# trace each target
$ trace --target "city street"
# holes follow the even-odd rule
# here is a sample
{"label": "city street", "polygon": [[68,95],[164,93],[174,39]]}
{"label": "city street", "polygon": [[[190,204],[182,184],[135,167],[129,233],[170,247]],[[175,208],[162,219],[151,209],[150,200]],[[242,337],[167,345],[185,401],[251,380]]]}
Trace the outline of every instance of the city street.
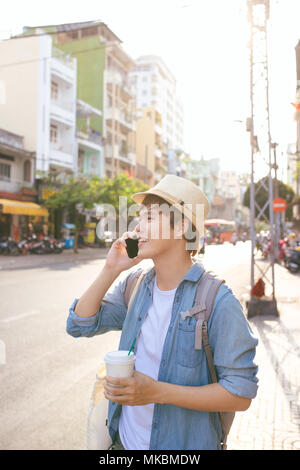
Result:
{"label": "city street", "polygon": [[[0,292],[1,296],[0,337],[6,348],[6,364],[0,364],[0,413],[1,417],[0,440],[0,449],[84,449],[87,411],[96,370],[103,365],[103,358],[106,352],[118,347],[120,332],[112,332],[92,338],[73,338],[66,333],[66,322],[69,307],[75,297],[79,297],[93,281],[104,264],[107,249],[90,248],[80,251],[78,255],[68,252],[58,255],[31,255],[24,257],[0,257]],[[300,449],[300,398],[299,394],[300,376],[299,359],[300,355],[299,296],[300,274],[291,274],[284,267],[276,265],[276,293],[280,317],[254,317],[248,321],[259,340],[256,361],[259,366],[259,393],[248,410],[237,414],[228,442],[228,449]],[[250,241],[233,246],[229,244],[208,246],[202,260],[206,270],[212,270],[226,281],[243,304],[249,292],[250,276]],[[140,263],[145,267],[153,265],[150,259]],[[117,281],[128,274],[127,270],[121,274]]]}

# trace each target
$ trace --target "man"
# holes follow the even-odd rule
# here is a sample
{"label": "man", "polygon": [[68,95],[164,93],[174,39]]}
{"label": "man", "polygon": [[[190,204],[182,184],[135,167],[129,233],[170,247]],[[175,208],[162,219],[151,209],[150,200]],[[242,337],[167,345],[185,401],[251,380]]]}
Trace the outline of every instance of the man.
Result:
{"label": "man", "polygon": [[[209,204],[203,192],[192,182],[174,175],[166,175],[155,187],[145,192],[133,195],[134,201],[142,205],[139,222],[134,232],[128,232],[113,243],[107,257],[105,265],[100,274],[79,300],[75,299],[71,307],[67,323],[67,332],[75,337],[102,334],[110,330],[122,330],[119,349],[128,351],[133,341],[137,337],[134,350],[136,360],[134,376],[128,379],[119,379],[106,376],[105,382],[105,395],[109,400],[109,431],[116,449],[221,449],[221,426],[218,412],[247,410],[257,391],[257,367],[253,362],[257,343],[244,316],[241,305],[227,285],[223,283],[217,293],[208,325],[209,339],[218,375],[218,383],[211,383],[205,352],[194,348],[196,318],[183,319],[179,312],[192,308],[198,284],[204,272],[202,265],[192,259],[199,250],[199,241],[204,231],[204,222],[209,210]],[[128,312],[125,304],[124,293],[128,281],[136,272],[132,272],[117,285],[112,293],[106,292],[120,273],[149,258],[153,260],[154,265],[141,283]],[[127,256],[125,238],[138,234],[139,242],[138,256],[132,259]],[[163,210],[165,206],[174,208],[175,212]],[[169,230],[170,236],[163,236]]]}

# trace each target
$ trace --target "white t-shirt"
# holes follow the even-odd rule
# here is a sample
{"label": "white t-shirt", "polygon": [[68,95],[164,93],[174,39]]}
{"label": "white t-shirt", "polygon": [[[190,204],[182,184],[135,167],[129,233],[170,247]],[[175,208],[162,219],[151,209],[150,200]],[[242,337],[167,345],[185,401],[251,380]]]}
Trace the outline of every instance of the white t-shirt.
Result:
{"label": "white t-shirt", "polygon": [[[170,323],[173,304],[176,288],[171,290],[165,291],[159,289],[157,285],[155,276],[154,283],[152,303],[146,316],[137,339],[136,356],[135,369],[157,380],[165,338]],[[150,440],[154,407],[153,403],[145,405],[133,406],[123,405],[119,425],[119,432],[122,443],[126,450],[144,450],[149,449]]]}

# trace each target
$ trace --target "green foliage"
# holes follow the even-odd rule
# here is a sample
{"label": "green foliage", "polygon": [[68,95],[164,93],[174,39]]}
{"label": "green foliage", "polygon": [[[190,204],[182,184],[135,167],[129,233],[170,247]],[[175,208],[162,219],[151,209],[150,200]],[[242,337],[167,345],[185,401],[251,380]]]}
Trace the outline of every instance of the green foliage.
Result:
{"label": "green foliage", "polygon": [[120,173],[113,179],[105,177],[104,179],[99,179],[99,182],[95,181],[94,192],[95,202],[100,203],[98,204],[104,203],[113,205],[115,209],[117,214],[119,210],[119,196],[127,196],[127,207],[134,203],[131,196],[135,193],[149,189],[149,186],[146,185],[138,180],[134,179],[130,179],[125,173]]}
{"label": "green foliage", "polygon": [[[84,174],[77,177],[70,177],[67,183],[62,184],[52,176],[42,178],[44,183],[49,190],[55,190],[55,193],[43,203],[47,208],[58,209],[58,208],[67,210],[72,220],[76,227],[75,244],[74,251],[77,252],[77,242],[78,232],[84,227],[85,217],[80,212],[81,209],[92,209],[95,203],[99,204],[103,203],[110,204],[114,207],[117,215],[119,214],[119,196],[127,196],[127,207],[134,203],[131,196],[135,193],[149,189],[149,187],[138,180],[129,178],[125,173],[117,175],[114,179],[104,178],[97,176],[88,177]],[[80,211],[78,206],[80,203]]]}
{"label": "green foliage", "polygon": [[[295,194],[293,189],[288,185],[279,180],[278,181],[278,193],[279,197],[285,199],[288,204],[293,200]],[[262,185],[259,189],[259,181],[255,185],[255,199],[259,207],[262,208],[267,201],[269,196],[268,193]],[[247,189],[244,194],[243,205],[250,208],[250,185],[248,185]],[[291,222],[292,218],[292,207],[288,207],[286,211],[286,220]],[[269,207],[267,207],[263,213],[269,222]],[[268,189],[268,177],[264,177],[262,180]],[[255,206],[255,216],[257,217],[259,212],[258,208]],[[274,179],[273,181],[273,195],[274,193]]]}

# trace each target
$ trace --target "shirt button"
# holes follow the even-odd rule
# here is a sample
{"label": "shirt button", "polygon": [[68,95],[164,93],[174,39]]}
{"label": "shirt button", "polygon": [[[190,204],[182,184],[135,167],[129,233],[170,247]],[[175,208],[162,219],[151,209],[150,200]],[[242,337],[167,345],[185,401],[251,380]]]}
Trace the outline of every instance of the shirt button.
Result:
{"label": "shirt button", "polygon": [[138,319],[140,322],[142,318],[140,317],[138,317]]}

